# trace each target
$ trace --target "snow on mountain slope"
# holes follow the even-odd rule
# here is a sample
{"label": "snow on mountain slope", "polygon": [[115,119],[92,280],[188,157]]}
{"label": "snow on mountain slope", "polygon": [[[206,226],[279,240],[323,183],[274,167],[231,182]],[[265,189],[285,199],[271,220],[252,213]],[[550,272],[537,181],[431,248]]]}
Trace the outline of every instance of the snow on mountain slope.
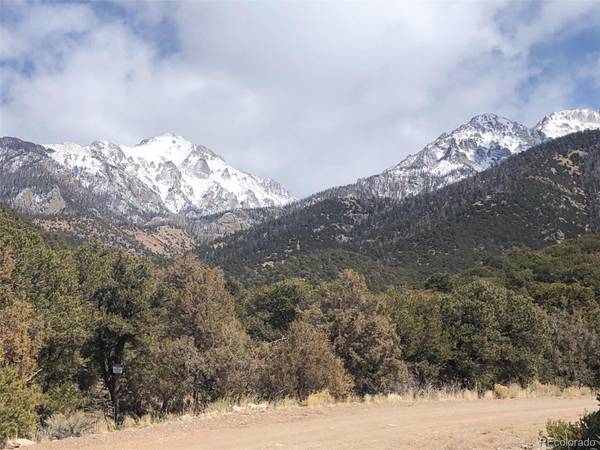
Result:
{"label": "snow on mountain slope", "polygon": [[[0,138],[0,200],[24,212],[39,215],[89,215],[124,223],[144,224],[156,218],[173,219],[187,223],[198,222],[196,228],[206,241],[214,234],[214,228],[222,235],[253,225],[269,217],[272,209],[249,216],[246,211],[220,216],[214,213],[260,207],[278,207],[289,203],[294,199],[278,183],[243,172],[229,165],[211,150],[170,133],[143,140],[135,146],[119,145],[105,141],[96,141],[86,146],[70,143],[41,146],[14,138]],[[600,111],[577,109],[551,113],[531,129],[496,114],[481,114],[453,131],[443,134],[417,153],[377,175],[360,179],[354,184],[330,189],[307,198],[282,211],[296,210],[325,198],[353,196],[384,197],[398,199],[437,189],[470,176],[502,162],[505,158],[546,140],[586,129],[600,129]]]}
{"label": "snow on mountain slope", "polygon": [[576,109],[552,113],[530,129],[518,123],[494,114],[484,114],[473,117],[469,122],[448,133],[443,134],[419,152],[406,158],[401,162],[377,175],[357,180],[357,184],[344,188],[344,193],[382,197],[401,198],[427,191],[434,190],[467,177],[496,165],[509,156],[518,153],[544,141],[587,129],[600,129],[600,111]]}
{"label": "snow on mountain slope", "polygon": [[570,133],[591,129],[600,129],[600,111],[596,111],[587,109],[575,109],[555,112],[545,117],[533,128],[532,132],[539,140],[543,141],[547,139],[551,139],[563,136]]}
{"label": "snow on mountain slope", "polygon": [[50,151],[50,155],[57,163],[68,168],[84,187],[98,191],[119,191],[134,203],[150,203],[154,212],[164,209],[173,214],[181,213],[195,217],[238,208],[251,208],[283,205],[293,200],[292,196],[276,182],[243,172],[229,165],[219,156],[207,148],[190,142],[179,136],[165,134],[146,139],[134,146],[117,145],[106,141],[96,141],[87,146],[70,143],[45,145]]}

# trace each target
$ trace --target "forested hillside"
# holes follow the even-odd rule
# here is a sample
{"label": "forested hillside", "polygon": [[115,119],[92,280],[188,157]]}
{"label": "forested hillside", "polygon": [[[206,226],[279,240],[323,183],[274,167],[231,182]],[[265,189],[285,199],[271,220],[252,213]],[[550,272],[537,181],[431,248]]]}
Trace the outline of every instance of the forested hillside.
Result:
{"label": "forested hillside", "polygon": [[316,280],[323,277],[332,278],[343,268],[354,268],[365,273],[371,285],[379,287],[401,280],[413,282],[440,271],[456,272],[485,261],[489,258],[511,248],[537,248],[600,229],[600,131],[586,131],[547,142],[510,158],[501,164],[470,178],[436,191],[408,198],[402,202],[352,197],[339,199],[331,198],[293,211],[276,219],[203,247],[200,254],[202,258],[251,284],[293,276],[300,276]]}
{"label": "forested hillside", "polygon": [[40,232],[34,225],[4,210],[0,212],[0,441],[16,435],[31,437],[36,430],[46,437],[63,437],[76,431],[52,426],[57,423],[77,423],[77,432],[85,431],[102,412],[121,423],[125,418],[202,410],[214,400],[306,398],[311,394],[327,390],[334,398],[380,393],[400,393],[429,386],[477,389],[481,394],[498,383],[527,385],[534,382],[595,386],[600,383],[600,268],[600,234],[593,234],[537,252],[514,252],[491,261],[492,265],[453,275],[440,275],[430,278],[424,291],[395,286],[380,294],[369,290],[361,274],[346,269],[331,281],[291,279],[246,290],[234,280],[226,281],[221,272],[188,257],[158,267],[149,260],[93,242],[73,247]]}

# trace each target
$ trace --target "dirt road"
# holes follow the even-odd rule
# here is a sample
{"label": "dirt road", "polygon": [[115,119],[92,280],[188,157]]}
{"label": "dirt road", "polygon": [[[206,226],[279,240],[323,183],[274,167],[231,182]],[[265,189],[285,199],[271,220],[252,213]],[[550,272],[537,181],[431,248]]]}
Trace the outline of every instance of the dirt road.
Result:
{"label": "dirt road", "polygon": [[585,409],[594,410],[597,406],[594,399],[539,398],[529,399],[432,402],[364,404],[344,404],[314,408],[295,407],[288,409],[241,411],[213,417],[193,418],[136,429],[39,444],[33,449],[89,449],[93,450],[134,449],[187,449],[367,449],[506,449],[537,448],[537,433],[543,429],[548,418],[575,420]]}

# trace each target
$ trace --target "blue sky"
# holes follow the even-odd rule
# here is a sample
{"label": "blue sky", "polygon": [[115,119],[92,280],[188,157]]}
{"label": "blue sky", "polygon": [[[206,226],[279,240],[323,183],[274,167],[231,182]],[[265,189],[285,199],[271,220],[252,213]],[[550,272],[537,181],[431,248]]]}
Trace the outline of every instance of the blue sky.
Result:
{"label": "blue sky", "polygon": [[[533,85],[538,81],[553,77],[567,76],[576,79],[575,88],[571,98],[574,103],[597,109],[600,105],[600,88],[598,81],[600,67],[598,63],[600,59],[600,21],[594,25],[574,33],[556,37],[540,43],[532,47],[529,57],[529,64],[540,72],[526,87]],[[579,69],[590,68],[592,71],[580,73]]]}
{"label": "blue sky", "polygon": [[600,108],[600,2],[591,2],[351,2],[91,2],[39,2],[0,0],[0,133],[47,144],[67,140],[86,144],[98,138],[128,144],[168,131],[210,147],[239,168],[278,180],[298,197],[337,184],[345,184],[391,166],[444,132],[483,112],[495,112],[531,126],[551,111],[576,107]]}

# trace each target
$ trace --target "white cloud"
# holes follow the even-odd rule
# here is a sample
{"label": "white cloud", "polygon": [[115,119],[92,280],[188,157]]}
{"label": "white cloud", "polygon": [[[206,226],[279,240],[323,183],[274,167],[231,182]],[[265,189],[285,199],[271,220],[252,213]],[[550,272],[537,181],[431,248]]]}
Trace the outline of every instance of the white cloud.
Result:
{"label": "white cloud", "polygon": [[[6,66],[0,70],[1,91],[11,100],[0,109],[0,132],[40,142],[65,141],[89,142],[99,138],[131,144],[150,135],[171,131],[213,148],[240,168],[277,179],[299,196],[380,171],[419,149],[438,134],[483,111],[494,111],[531,124],[546,112],[568,106],[578,75],[567,72],[537,80],[524,96],[521,87],[539,74],[528,58],[530,50],[539,43],[562,33],[573,33],[590,22],[600,9],[592,6],[557,7],[551,4],[521,18],[512,5],[499,2],[423,3],[148,3],[126,3],[127,18],[100,19],[89,5],[28,5],[19,24],[0,25],[0,55],[4,58],[28,58],[36,63],[33,75],[23,75],[20,67]],[[161,58],[158,37],[138,32],[157,28],[166,19],[177,29],[177,51]],[[500,17],[511,26],[507,33]]]}
{"label": "white cloud", "polygon": [[593,82],[596,87],[600,88],[600,52],[589,55],[588,60],[585,64],[581,66],[577,72],[579,78],[584,79],[589,79]]}

